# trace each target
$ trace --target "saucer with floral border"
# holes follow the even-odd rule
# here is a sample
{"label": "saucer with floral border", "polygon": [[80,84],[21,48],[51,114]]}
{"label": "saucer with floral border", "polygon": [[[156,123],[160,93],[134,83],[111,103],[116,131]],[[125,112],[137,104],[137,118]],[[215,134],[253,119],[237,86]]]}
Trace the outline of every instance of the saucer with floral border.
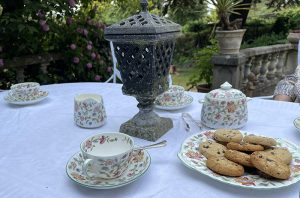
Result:
{"label": "saucer with floral border", "polygon": [[171,100],[169,101],[162,101],[162,98],[157,97],[157,98],[154,103],[155,104],[155,108],[163,110],[178,110],[186,107],[193,103],[193,97],[187,94],[184,94],[182,98],[180,100],[176,101]]}
{"label": "saucer with floral border", "polygon": [[[71,157],[66,166],[66,172],[69,178],[74,182],[80,185],[88,188],[99,189],[110,189],[120,187],[126,185],[135,181],[141,177],[148,169],[151,163],[151,159],[149,153],[145,150],[138,150],[134,152],[130,162],[128,169],[120,177],[112,179],[104,179],[97,177],[87,177],[83,172],[82,167],[84,160],[81,152],[77,153]],[[87,169],[91,172],[92,170]]]}
{"label": "saucer with floral border", "polygon": [[49,94],[49,92],[48,91],[44,91],[40,90],[36,95],[32,95],[29,99],[25,99],[17,98],[12,95],[10,91],[8,91],[8,93],[5,97],[4,95],[4,100],[8,103],[18,105],[28,105],[37,103],[45,99]]}

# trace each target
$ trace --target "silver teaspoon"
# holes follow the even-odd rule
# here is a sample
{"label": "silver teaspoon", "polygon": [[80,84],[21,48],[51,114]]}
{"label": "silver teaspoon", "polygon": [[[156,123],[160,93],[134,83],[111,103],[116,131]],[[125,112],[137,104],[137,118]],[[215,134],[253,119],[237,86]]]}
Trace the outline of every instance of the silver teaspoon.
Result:
{"label": "silver teaspoon", "polygon": [[134,150],[136,150],[149,149],[154,148],[163,147],[167,145],[167,141],[165,140],[162,141],[157,143],[144,146],[140,146],[133,149]]}

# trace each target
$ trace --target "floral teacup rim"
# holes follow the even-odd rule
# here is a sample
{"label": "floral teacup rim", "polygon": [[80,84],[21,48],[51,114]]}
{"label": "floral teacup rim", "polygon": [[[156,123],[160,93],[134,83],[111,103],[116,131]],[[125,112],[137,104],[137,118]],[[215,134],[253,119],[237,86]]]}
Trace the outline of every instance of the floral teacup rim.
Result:
{"label": "floral teacup rim", "polygon": [[98,94],[92,93],[88,93],[84,94],[78,94],[75,96],[75,100],[79,102],[88,101],[102,102],[102,96]]}
{"label": "floral teacup rim", "polygon": [[39,88],[40,84],[36,82],[23,82],[25,83],[20,83],[12,85],[10,88],[12,90],[26,90],[34,88]]}

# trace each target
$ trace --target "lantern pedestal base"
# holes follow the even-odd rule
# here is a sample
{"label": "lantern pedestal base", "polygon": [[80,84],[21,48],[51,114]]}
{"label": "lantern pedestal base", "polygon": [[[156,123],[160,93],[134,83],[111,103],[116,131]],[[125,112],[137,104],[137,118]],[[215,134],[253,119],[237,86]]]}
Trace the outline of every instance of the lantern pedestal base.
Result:
{"label": "lantern pedestal base", "polygon": [[159,123],[152,125],[144,126],[140,126],[135,123],[132,119],[122,124],[120,128],[120,132],[127,134],[131,136],[136,137],[150,141],[155,141],[157,140],[173,127],[173,123],[171,119],[169,118],[165,118],[161,117]]}

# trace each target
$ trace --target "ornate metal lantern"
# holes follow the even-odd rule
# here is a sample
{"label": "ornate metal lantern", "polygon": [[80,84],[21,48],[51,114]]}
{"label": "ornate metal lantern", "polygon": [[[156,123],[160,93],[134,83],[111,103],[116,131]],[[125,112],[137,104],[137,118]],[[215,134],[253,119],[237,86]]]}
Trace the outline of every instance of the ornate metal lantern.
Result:
{"label": "ornate metal lantern", "polygon": [[138,14],[130,17],[116,24],[110,26],[105,29],[105,39],[113,42],[113,44],[123,83],[122,90],[123,94],[137,97],[139,112],[131,119],[120,126],[120,132],[151,141],[155,141],[173,127],[172,119],[159,117],[153,110],[153,104],[157,96],[168,89],[168,80],[169,69],[171,62],[175,45],[176,38],[180,33],[181,26],[164,18],[151,14],[147,10],[148,4],[147,0],[141,0],[142,11]]}

